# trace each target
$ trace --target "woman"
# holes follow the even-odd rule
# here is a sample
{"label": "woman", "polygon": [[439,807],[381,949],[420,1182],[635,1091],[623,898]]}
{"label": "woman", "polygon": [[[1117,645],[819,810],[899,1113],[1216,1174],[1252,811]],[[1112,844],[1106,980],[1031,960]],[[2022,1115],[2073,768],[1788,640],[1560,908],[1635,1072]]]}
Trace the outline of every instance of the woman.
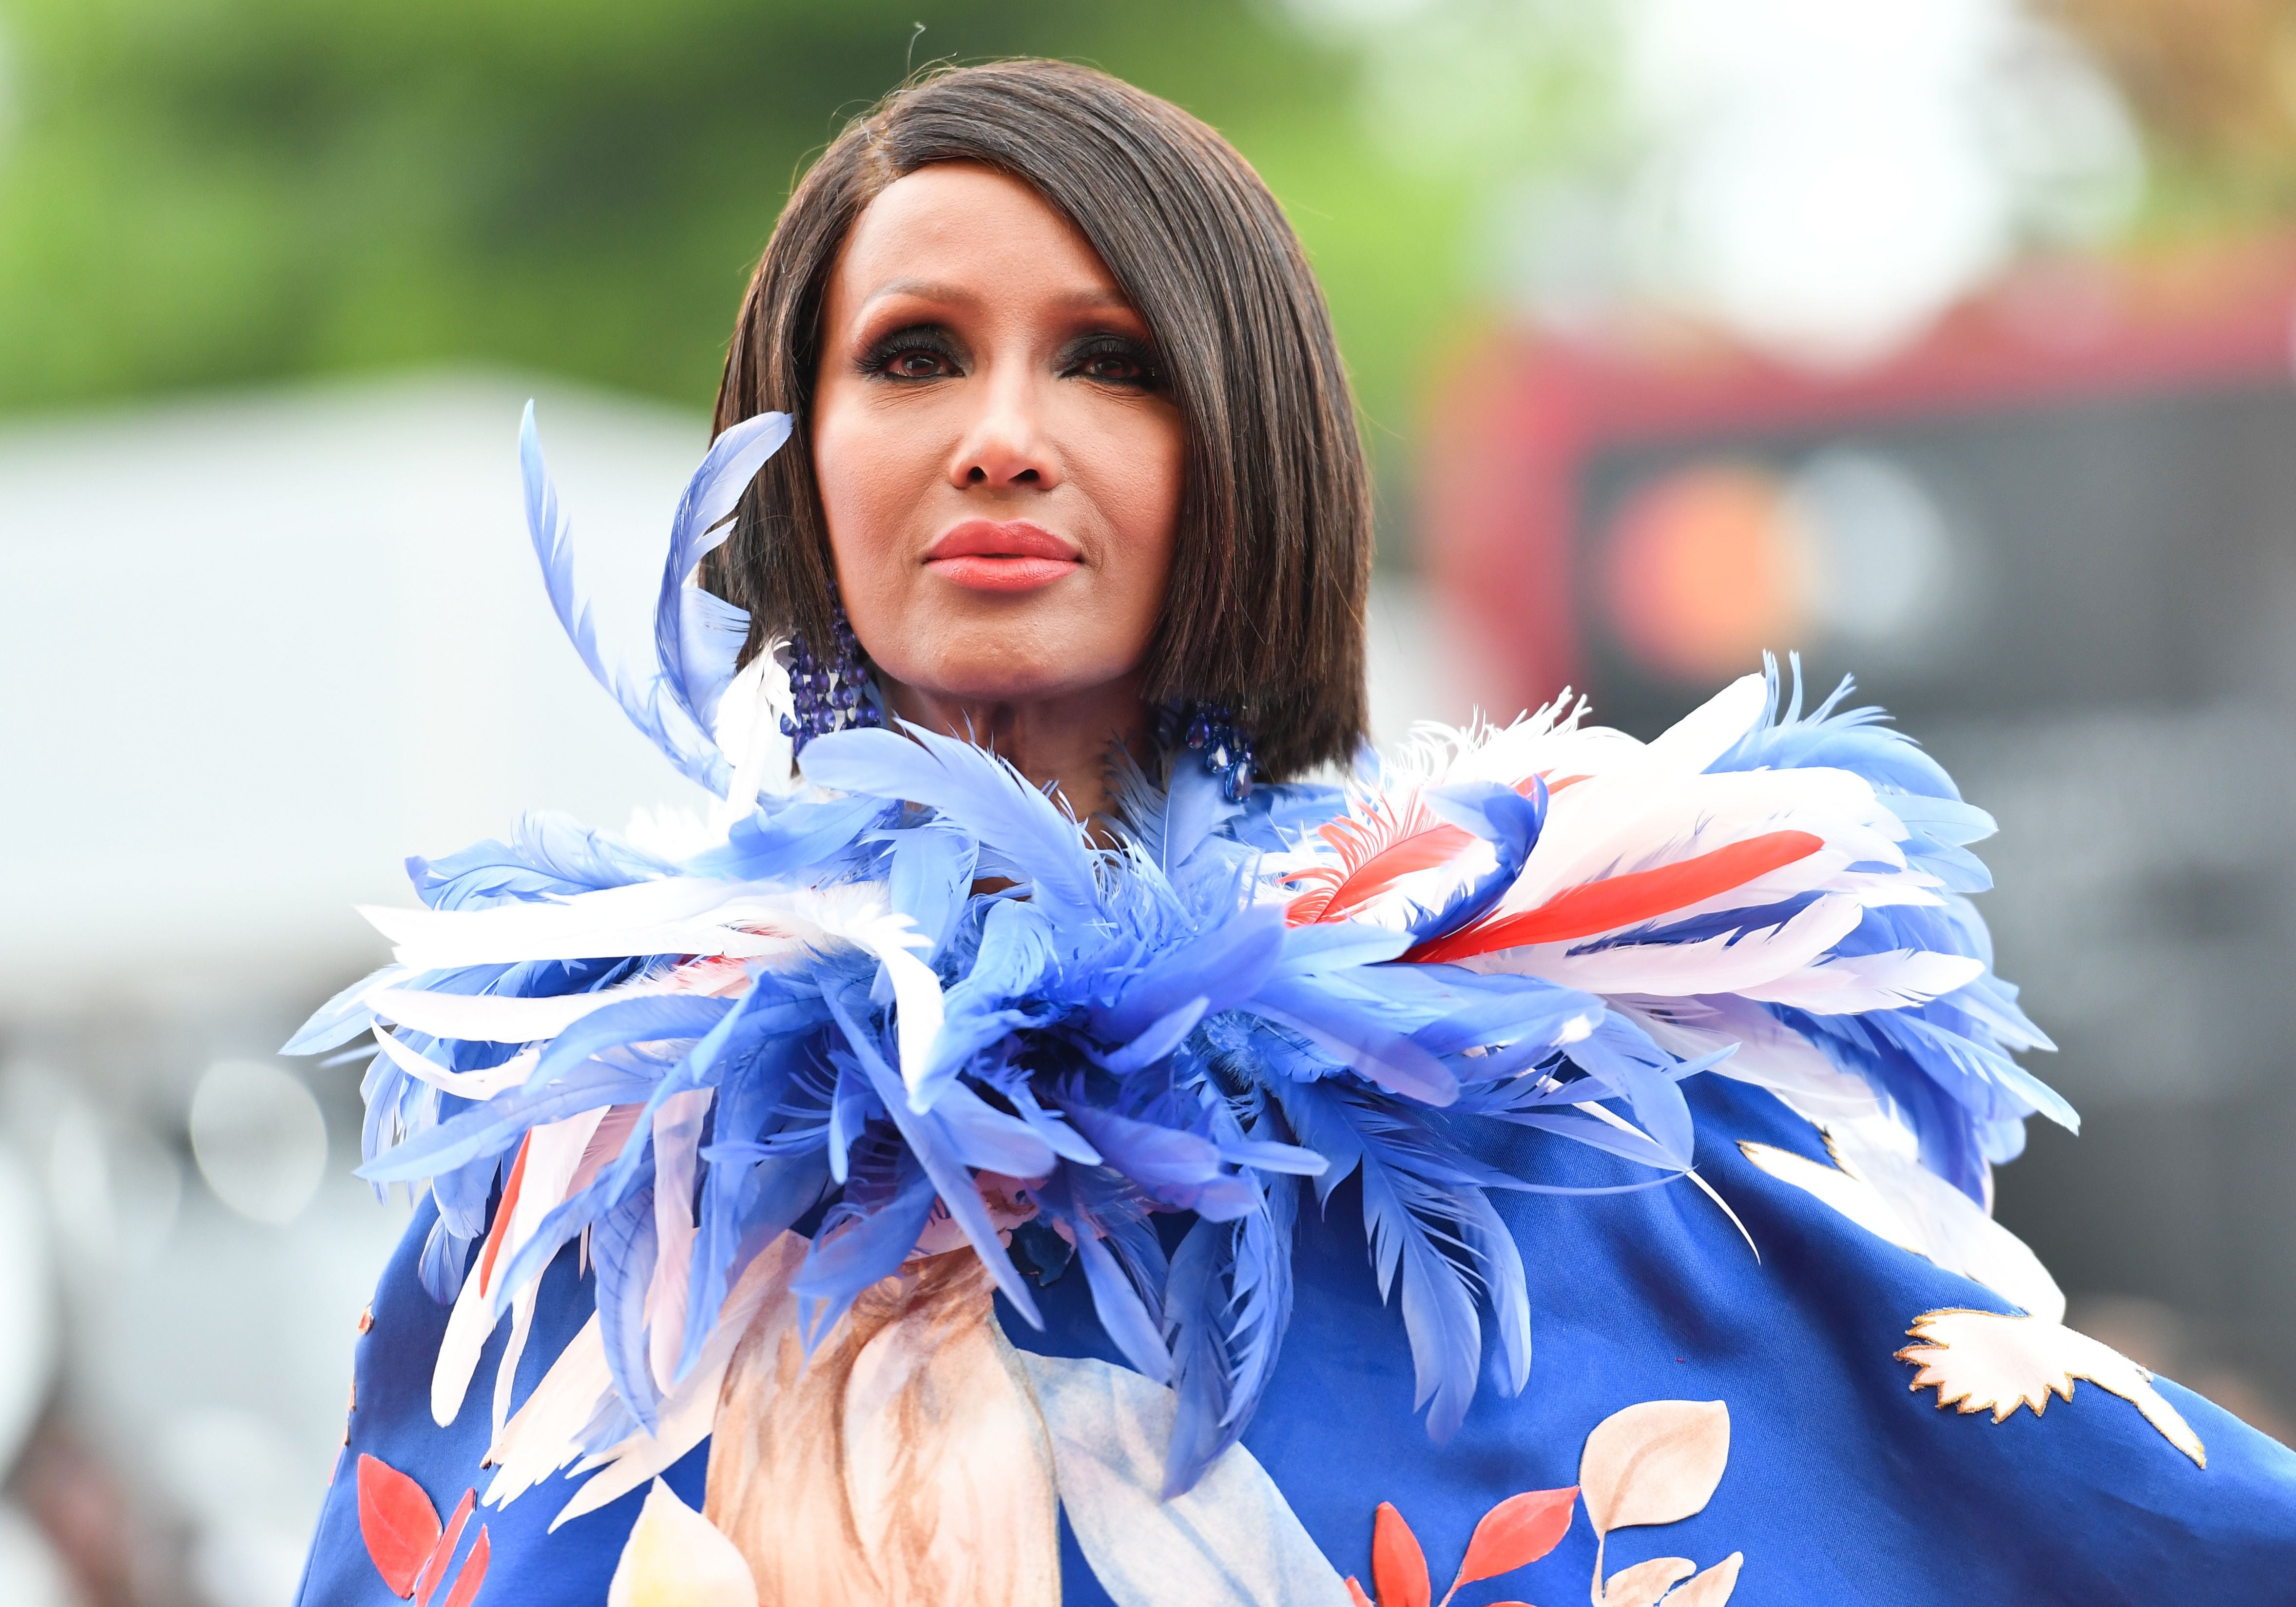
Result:
{"label": "woman", "polygon": [[2043,1044],[1990,970],[1968,843],[1990,824],[1908,741],[1751,676],[1648,746],[1553,708],[1503,728],[1435,729],[1340,791],[1292,779],[1360,748],[1368,499],[1342,372],[1312,276],[1273,199],[1209,128],[1104,75],[1029,61],[944,72],[896,94],[834,143],[791,200],[742,309],[709,455],[676,518],[647,684],[608,674],[570,578],[567,536],[529,418],[529,514],[554,601],[584,658],[676,764],[724,800],[709,820],[619,840],[551,816],[414,873],[426,911],[373,911],[399,962],[324,1009],[290,1049],[314,1053],[374,1029],[366,1177],[430,1186],[360,1339],[351,1424],[305,1583],[306,1602],[763,1603],[1470,1603],[1589,1589],[1595,1603],[2203,1599],[2276,1589],[2296,1545],[2296,1461],[2221,1412],[2064,1327],[2054,1284],[1983,1206],[2030,1114],[2071,1115],[2006,1052]]}

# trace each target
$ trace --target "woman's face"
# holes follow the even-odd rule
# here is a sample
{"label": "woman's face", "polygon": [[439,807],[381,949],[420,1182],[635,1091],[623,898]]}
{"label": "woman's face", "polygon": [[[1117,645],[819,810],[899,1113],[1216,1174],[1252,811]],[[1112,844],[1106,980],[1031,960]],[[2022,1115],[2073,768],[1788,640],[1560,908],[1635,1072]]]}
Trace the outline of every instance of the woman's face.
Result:
{"label": "woman's face", "polygon": [[889,185],[857,217],[829,282],[810,441],[842,597],[855,631],[904,713],[918,713],[909,692],[963,705],[1046,702],[1122,689],[1136,698],[1136,672],[1157,625],[1170,568],[1184,470],[1183,431],[1146,325],[1080,233],[1024,184],[976,164],[931,165]]}

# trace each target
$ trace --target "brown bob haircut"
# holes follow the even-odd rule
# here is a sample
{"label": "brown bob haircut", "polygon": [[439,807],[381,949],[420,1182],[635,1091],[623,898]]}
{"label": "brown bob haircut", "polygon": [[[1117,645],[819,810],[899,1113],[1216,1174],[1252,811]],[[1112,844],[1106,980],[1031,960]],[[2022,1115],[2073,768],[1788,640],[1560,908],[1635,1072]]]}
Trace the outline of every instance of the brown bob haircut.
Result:
{"label": "brown bob haircut", "polygon": [[[1186,474],[1170,588],[1145,663],[1145,694],[1152,702],[1184,697],[1228,702],[1254,737],[1260,771],[1274,780],[1352,755],[1365,734],[1364,606],[1372,555],[1371,495],[1349,391],[1320,290],[1279,204],[1240,155],[1211,128],[1169,103],[1096,70],[1046,60],[1015,60],[937,71],[898,90],[844,129],[796,186],[743,299],[716,406],[715,430],[770,409],[791,413],[803,439],[820,357],[820,324],[827,283],[848,232],[865,205],[895,180],[935,162],[977,161],[1026,183],[1083,233],[1151,329],[1185,426]],[[771,635],[793,632],[817,644],[831,639],[832,575],[827,528],[808,451],[784,451],[771,459],[740,505],[733,535],[704,570],[704,583],[751,612],[750,655]]]}

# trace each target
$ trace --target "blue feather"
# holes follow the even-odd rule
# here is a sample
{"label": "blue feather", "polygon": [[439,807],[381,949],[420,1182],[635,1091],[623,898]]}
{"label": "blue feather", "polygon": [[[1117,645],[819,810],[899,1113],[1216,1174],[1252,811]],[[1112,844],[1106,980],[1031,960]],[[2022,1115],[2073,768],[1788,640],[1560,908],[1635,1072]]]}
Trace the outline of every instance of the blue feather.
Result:
{"label": "blue feather", "polygon": [[1450,1199],[1458,1212],[1459,1232],[1467,1256],[1480,1274],[1493,1316],[1494,1339],[1493,1369],[1500,1393],[1511,1397],[1519,1395],[1528,1382],[1532,1358],[1527,1281],[1518,1242],[1480,1189],[1460,1189]]}
{"label": "blue feather", "polygon": [[724,796],[730,781],[731,768],[702,730],[692,724],[690,714],[673,723],[665,703],[667,689],[658,671],[638,685],[609,668],[600,649],[588,601],[581,595],[574,574],[570,530],[562,511],[539,446],[530,400],[521,425],[521,457],[529,531],[554,613],[584,665],[616,701],[634,725],[683,773],[714,795]]}
{"label": "blue feather", "polygon": [[1415,1369],[1414,1406],[1428,1406],[1428,1431],[1439,1442],[1447,1439],[1463,1422],[1481,1364],[1481,1331],[1469,1273],[1452,1256],[1480,1267],[1476,1245],[1465,1236],[1464,1220],[1489,1209],[1480,1190],[1445,1162],[1431,1138],[1393,1111],[1377,1111],[1354,1103],[1330,1084],[1292,1085],[1276,1089],[1281,1108],[1303,1143],[1332,1159],[1334,1173],[1349,1157],[1361,1179],[1365,1218],[1376,1282],[1383,1300],[1395,1298],[1400,1307]]}
{"label": "blue feather", "polygon": [[1573,1063],[1626,1100],[1636,1122],[1655,1144],[1668,1164],[1679,1171],[1692,1166],[1693,1120],[1672,1070],[1679,1063],[1618,1016],[1606,1018],[1587,1037],[1570,1045],[1566,1053]]}
{"label": "blue feather", "polygon": [[703,730],[710,729],[718,701],[733,674],[734,661],[747,631],[748,617],[742,611],[687,586],[702,558],[731,535],[728,520],[743,493],[764,464],[790,439],[792,421],[788,413],[767,412],[733,424],[716,438],[685,490],[675,517],[656,609],[655,644],[665,683],[679,707]]}
{"label": "blue feather", "polygon": [[1432,1106],[1446,1105],[1457,1097],[1458,1080],[1443,1062],[1381,1020],[1376,1013],[1304,980],[1274,981],[1260,988],[1242,1007],[1307,1036],[1316,1046],[1382,1086]]}
{"label": "blue feather", "polygon": [[1103,1057],[1103,1062],[1112,1074],[1123,1078],[1168,1058],[1186,1037],[1205,1013],[1210,1001],[1201,996],[1187,1001],[1159,1019],[1132,1040]]}
{"label": "blue feather", "polygon": [[889,1199],[869,1209],[848,1202],[833,1207],[812,1242],[805,1264],[791,1284],[792,1291],[809,1304],[804,1325],[808,1349],[818,1343],[866,1288],[898,1272],[931,1218],[936,1201],[934,1185],[905,1151],[900,1182]]}
{"label": "blue feather", "polygon": [[952,1082],[931,1106],[931,1116],[940,1124],[954,1154],[964,1166],[1023,1179],[1043,1176],[1053,1168],[1056,1156],[1045,1137],[1027,1122],[990,1105],[963,1082]]}
{"label": "blue feather", "polygon": [[657,1086],[659,1079],[600,1062],[585,1065],[542,1091],[501,1095],[409,1137],[357,1169],[357,1175],[373,1182],[415,1182],[438,1177],[475,1159],[496,1156],[512,1146],[530,1127],[605,1104],[643,1103]]}
{"label": "blue feather", "polygon": [[832,1055],[837,1066],[837,1076],[827,1114],[826,1160],[832,1178],[840,1186],[848,1182],[850,1152],[863,1134],[872,1113],[880,1109],[865,1071],[851,1055]]}
{"label": "blue feather", "polygon": [[467,1271],[468,1255],[475,1239],[455,1233],[443,1216],[434,1221],[419,1259],[418,1278],[423,1288],[439,1305],[452,1305],[459,1293]]}
{"label": "blue feather", "polygon": [[880,799],[858,797],[821,801],[792,801],[772,814],[760,810],[734,824],[724,845],[703,851],[687,861],[684,868],[690,874],[744,881],[775,881],[824,864],[881,822],[888,808]]}
{"label": "blue feather", "polygon": [[1233,1220],[1250,1210],[1257,1200],[1250,1180],[1228,1169],[1218,1145],[1201,1136],[1122,1115],[1073,1099],[1062,1104],[1070,1119],[1100,1152],[1107,1164],[1154,1199],[1175,1209],[1193,1210],[1210,1221]]}
{"label": "blue feather", "polygon": [[1431,1054],[1444,1057],[1464,1050],[1524,1043],[1551,1048],[1572,1024],[1591,1018],[1599,1019],[1603,1008],[1591,996],[1533,978],[1505,978],[1520,987],[1462,997],[1450,1011],[1411,1034],[1413,1041]]}
{"label": "blue feather", "polygon": [[1256,789],[1241,811],[1224,824],[1224,832],[1242,846],[1266,853],[1279,853],[1292,848],[1296,838],[1334,816],[1345,808],[1345,796],[1339,788],[1328,785],[1293,783]]}
{"label": "blue feather", "polygon": [[1181,881],[1184,868],[1226,823],[1242,814],[1247,805],[1227,799],[1222,780],[1185,755],[1172,758],[1168,783],[1161,788],[1150,780],[1129,754],[1119,747],[1112,755],[1111,769],[1117,823],[1146,862],[1170,881]]}
{"label": "blue feather", "polygon": [[645,1327],[646,1298],[657,1259],[652,1188],[650,1183],[631,1193],[597,1220],[591,1233],[591,1259],[596,1270],[595,1303],[605,1357],[616,1394],[649,1433],[656,1430],[661,1398],[650,1367]]}
{"label": "blue feather", "polygon": [[909,916],[931,944],[930,955],[937,955],[947,945],[959,916],[964,913],[975,875],[977,848],[968,835],[939,819],[893,834],[888,894],[894,911]]}
{"label": "blue feather", "polygon": [[405,869],[416,894],[429,907],[449,910],[488,907],[506,902],[543,902],[565,894],[586,890],[547,871],[537,869],[506,844],[489,840],[435,862],[416,855],[405,860]]}
{"label": "blue feather", "polygon": [[1163,1339],[1162,1288],[1168,1271],[1153,1233],[1146,1229],[1140,1203],[1121,1181],[1093,1169],[1064,1166],[1031,1190],[1041,1207],[1066,1226],[1103,1328],[1135,1368],[1160,1384],[1171,1382],[1173,1363]]}
{"label": "blue feather", "polygon": [[1390,930],[1364,922],[1343,921],[1289,928],[1284,931],[1282,957],[1269,973],[1271,979],[1308,976],[1357,968],[1395,959],[1411,947],[1411,934]]}
{"label": "blue feather", "polygon": [[709,1166],[705,1180],[690,1274],[687,1326],[676,1375],[681,1382],[691,1372],[717,1326],[726,1294],[759,1249],[794,1226],[818,1201],[830,1185],[826,1167],[819,1154],[773,1158],[757,1162]]}
{"label": "blue feather", "polygon": [[369,1030],[374,1023],[374,1014],[361,1001],[365,995],[377,988],[391,985],[408,974],[405,966],[386,965],[340,991],[309,1017],[278,1053],[283,1055],[314,1055],[333,1049]]}
{"label": "blue feather", "polygon": [[635,1043],[696,1038],[718,1024],[737,1007],[734,1000],[698,995],[652,995],[619,1001],[594,1010],[559,1033],[539,1057],[525,1086],[537,1090],[605,1050]]}
{"label": "blue feather", "polygon": [[1771,701],[1763,718],[1732,750],[1708,767],[1712,771],[1822,767],[1851,770],[1883,789],[1956,801],[1960,795],[1948,774],[1907,735],[1880,724],[1887,717],[1879,708],[1841,709],[1854,684],[1846,676],[1833,693],[1804,717],[1801,711],[1803,686],[1800,655],[1790,655],[1792,681],[1790,694],[1784,696],[1776,660],[1764,655]]}
{"label": "blue feather", "polygon": [[1533,777],[1533,793],[1527,797],[1512,788],[1488,782],[1431,789],[1423,796],[1431,812],[1452,824],[1465,828],[1491,843],[1496,857],[1493,867],[1455,890],[1437,910],[1414,909],[1407,923],[1413,939],[1424,942],[1465,927],[1491,911],[1518,878],[1542,831],[1549,799],[1545,780]]}
{"label": "blue feather", "polygon": [[1193,1488],[1214,1459],[1242,1438],[1267,1387],[1290,1316],[1292,1299],[1292,1246],[1299,1189],[1289,1179],[1275,1179],[1255,1210],[1234,1225],[1200,1221],[1191,1227],[1173,1258],[1165,1296],[1166,1332],[1173,1357],[1177,1400],[1176,1420],[1167,1455],[1163,1493],[1167,1500]]}
{"label": "blue feather", "polygon": [[906,724],[902,730],[861,729],[834,733],[807,744],[800,765],[808,780],[832,790],[925,804],[972,835],[981,846],[980,870],[1027,883],[1035,898],[1059,921],[1092,918],[1101,907],[1094,857],[1078,824],[1003,761],[964,742]]}
{"label": "blue feather", "polygon": [[[470,1159],[459,1164],[439,1168],[430,1180],[432,1196],[450,1233],[472,1242],[485,1235],[489,1223],[489,1212],[501,1176],[501,1159],[515,1143]],[[442,1100],[440,1103],[467,1107],[468,1102]],[[460,1112],[449,1110],[442,1113],[450,1118]]]}
{"label": "blue feather", "polygon": [[1218,1013],[1246,1001],[1275,974],[1285,950],[1286,933],[1280,907],[1259,905],[1234,914],[1193,942],[1176,946],[1144,964],[1134,976],[1119,983],[1117,999],[1091,1012],[1092,1027],[1111,1041],[1127,1041],[1147,1030],[1156,1021],[1198,997],[1207,1000],[1209,1012]]}
{"label": "blue feather", "polygon": [[945,991],[943,1024],[915,1092],[915,1103],[929,1109],[978,1050],[1008,1037],[1016,1028],[1033,1021],[1038,1013],[1014,1003],[1028,996],[1055,963],[1052,923],[1044,910],[1034,905],[1004,898],[989,904],[980,929],[979,941],[962,978]]}
{"label": "blue feather", "polygon": [[851,1004],[832,994],[826,996],[849,1045],[866,1072],[894,1124],[928,1176],[945,1209],[972,1244],[1012,1305],[1032,1326],[1042,1328],[1044,1323],[1022,1279],[1013,1266],[970,1174],[947,1141],[945,1125],[931,1112],[913,1110],[898,1078],[885,1062],[871,1035],[861,1029]]}

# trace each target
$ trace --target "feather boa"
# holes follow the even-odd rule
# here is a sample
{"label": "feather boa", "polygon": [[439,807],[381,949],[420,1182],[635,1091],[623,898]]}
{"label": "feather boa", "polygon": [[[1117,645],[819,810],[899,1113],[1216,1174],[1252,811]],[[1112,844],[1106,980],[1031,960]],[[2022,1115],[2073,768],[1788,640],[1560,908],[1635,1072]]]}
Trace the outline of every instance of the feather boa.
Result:
{"label": "feather boa", "polygon": [[[1377,1287],[1400,1307],[1431,1433],[1460,1424],[1490,1345],[1497,1388],[1520,1390],[1530,1363],[1527,1273],[1491,1193],[1542,1186],[1484,1162],[1486,1133],[1524,1127],[1617,1157],[1623,1187],[1691,1176],[1693,1133],[1680,1080],[1710,1069],[1763,1083],[1816,1121],[1882,1123],[1972,1199],[2036,1111],[2070,1124],[2071,1112],[2008,1053],[2046,1044],[1991,972],[1970,843],[1991,827],[1913,743],[1833,697],[1806,715],[1771,671],[1738,682],[1652,743],[1593,726],[1566,701],[1505,727],[1424,728],[1404,753],[1342,790],[1274,786],[1235,806],[1193,765],[1120,775],[1114,840],[1095,838],[992,755],[923,730],[844,732],[808,746],[800,784],[770,760],[787,685],[768,657],[734,674],[746,616],[693,586],[694,565],[788,423],[769,414],[721,436],[678,508],[647,676],[612,669],[598,644],[529,414],[522,441],[531,534],[553,603],[584,661],[678,768],[725,796],[712,823],[642,845],[550,816],[410,873],[424,908],[365,911],[395,945],[394,963],[324,1007],[286,1049],[316,1054],[373,1031],[364,1177],[431,1187],[441,1208],[422,1276],[452,1313],[434,1376],[433,1413],[451,1422],[501,1316],[513,1324],[496,1390],[497,1501],[578,1458],[606,1470],[563,1515],[598,1505],[701,1438],[764,1250],[797,1227],[810,1244],[787,1284],[812,1339],[920,1249],[969,1243],[1022,1320],[1038,1321],[1023,1260],[1079,1264],[1105,1332],[1136,1369],[1177,1393],[1168,1488],[1183,1490],[1247,1427],[1283,1338],[1301,1197],[1357,1177]],[[536,1390],[551,1426],[514,1434],[507,1391],[543,1268],[577,1241],[595,1269],[596,1317]],[[1168,1254],[1158,1213],[1193,1216]]]}

